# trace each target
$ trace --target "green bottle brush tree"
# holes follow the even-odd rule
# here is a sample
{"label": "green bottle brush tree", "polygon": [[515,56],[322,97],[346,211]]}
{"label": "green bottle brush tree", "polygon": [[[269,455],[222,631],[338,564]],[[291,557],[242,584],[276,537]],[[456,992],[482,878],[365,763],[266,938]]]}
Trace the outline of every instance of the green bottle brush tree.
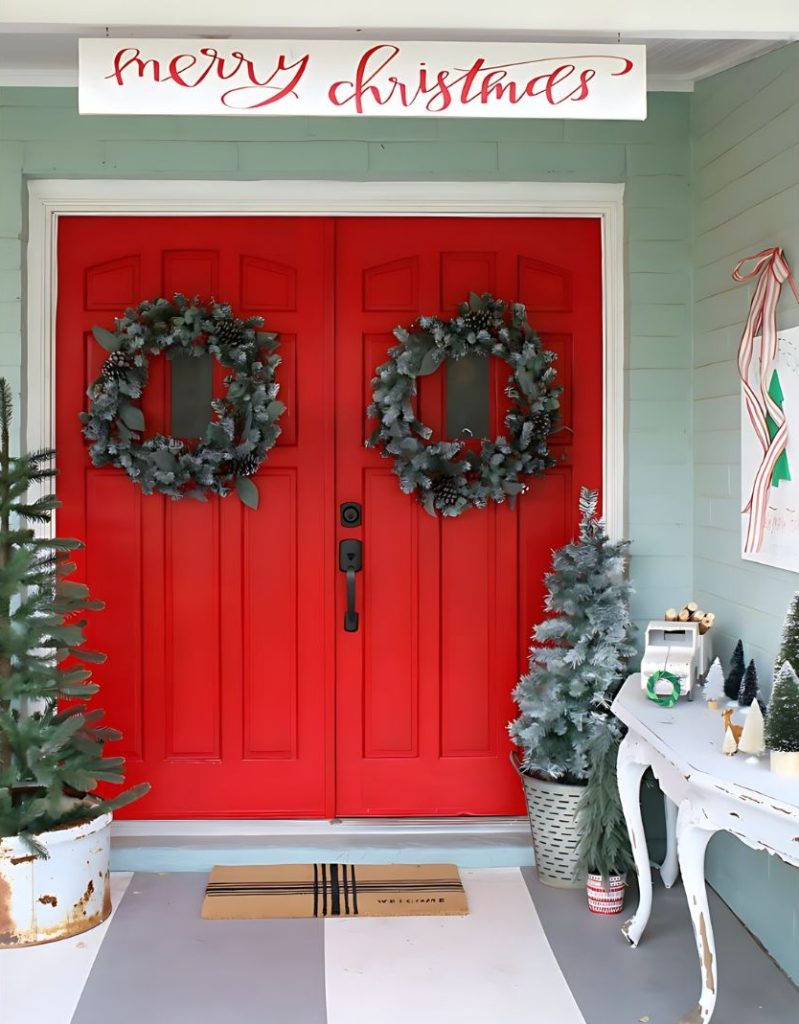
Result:
{"label": "green bottle brush tree", "polygon": [[90,820],[141,797],[150,787],[143,783],[107,800],[92,797],[99,782],[123,783],[123,757],[104,757],[104,743],[120,739],[120,733],[101,724],[104,711],[88,707],[88,700],[98,691],[89,666],[102,663],[106,656],[83,647],[87,612],[101,610],[103,603],[91,599],[86,585],[68,579],[75,569],[69,554],[83,546],[79,541],[37,535],[32,524],[47,524],[58,504],[52,493],[30,498],[30,489],[52,480],[54,451],[44,450],[14,457],[10,455],[9,435],[12,416],[12,396],[7,380],[0,381],[0,836],[19,836],[36,854],[47,855],[36,835],[54,827]]}

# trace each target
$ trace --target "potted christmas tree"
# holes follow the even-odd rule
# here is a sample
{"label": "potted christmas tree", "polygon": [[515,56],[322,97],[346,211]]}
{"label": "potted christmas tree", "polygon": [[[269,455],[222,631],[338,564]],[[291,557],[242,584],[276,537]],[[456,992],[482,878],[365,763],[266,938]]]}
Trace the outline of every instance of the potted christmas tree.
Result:
{"label": "potted christmas tree", "polygon": [[770,769],[776,774],[790,776],[799,776],[799,680],[790,662],[784,661],[773,686],[765,727],[765,742],[770,751]]}
{"label": "potted christmas tree", "polygon": [[520,714],[509,726],[510,735],[523,751],[519,767],[526,795],[539,878],[547,884],[565,887],[581,887],[583,882],[578,869],[579,828],[576,811],[592,769],[592,749],[599,726],[597,712],[605,711],[624,678],[627,661],[634,654],[633,627],[629,613],[630,586],[626,579],[628,543],[609,541],[603,521],[597,516],[598,492],[581,489],[579,537],[553,554],[552,570],[545,578],[548,591],[544,606],[551,616],[534,628],[528,670],[513,692]]}
{"label": "potted christmas tree", "polygon": [[627,873],[634,866],[627,828],[619,796],[616,769],[619,745],[623,735],[623,727],[619,721],[608,713],[597,713],[589,747],[590,761],[590,774],[578,807],[578,817],[581,833],[578,848],[578,869],[580,874],[585,874],[589,909],[594,913],[606,915],[620,913],[623,908]]}
{"label": "potted christmas tree", "polygon": [[107,801],[92,795],[99,781],[122,783],[122,757],[103,757],[104,742],[120,738],[118,733],[101,725],[102,710],[89,710],[86,702],[96,691],[88,665],[103,662],[104,656],[83,648],[85,613],[102,608],[102,603],[90,599],[87,587],[67,578],[74,569],[68,554],[81,546],[77,541],[37,536],[30,523],[48,523],[57,504],[53,496],[28,497],[32,486],[53,478],[52,451],[42,451],[14,458],[10,454],[11,392],[6,380],[0,380],[0,765],[0,903],[6,911],[0,918],[0,948],[35,944],[81,932],[105,920],[111,909],[108,873],[111,810],[142,796],[149,787],[142,785]]}

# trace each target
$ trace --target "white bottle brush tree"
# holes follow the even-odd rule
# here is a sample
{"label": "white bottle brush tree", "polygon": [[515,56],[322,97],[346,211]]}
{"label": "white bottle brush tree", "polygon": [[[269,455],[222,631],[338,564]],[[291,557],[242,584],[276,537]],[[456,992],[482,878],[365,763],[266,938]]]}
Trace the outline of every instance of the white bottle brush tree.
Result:
{"label": "white bottle brush tree", "polygon": [[75,568],[68,554],[82,546],[79,541],[36,536],[32,523],[48,523],[57,504],[53,495],[29,498],[30,487],[54,478],[53,451],[45,450],[12,458],[8,445],[13,402],[7,381],[0,382],[0,836],[20,836],[37,855],[47,855],[36,835],[53,827],[91,819],[142,796],[150,786],[142,784],[109,800],[89,798],[100,781],[121,784],[123,758],[103,756],[104,742],[121,738],[119,733],[100,724],[104,711],[88,708],[87,702],[97,691],[88,665],[104,662],[106,656],[84,648],[85,613],[103,608],[102,602],[90,600],[87,586],[67,579]]}

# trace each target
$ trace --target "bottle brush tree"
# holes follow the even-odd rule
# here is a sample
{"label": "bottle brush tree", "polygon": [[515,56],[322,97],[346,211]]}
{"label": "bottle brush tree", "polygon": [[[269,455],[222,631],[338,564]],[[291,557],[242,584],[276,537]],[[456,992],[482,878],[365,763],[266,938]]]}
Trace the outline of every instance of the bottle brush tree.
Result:
{"label": "bottle brush tree", "polygon": [[778,675],[783,664],[787,661],[799,671],[799,631],[799,592],[796,591],[787,610],[782,632],[780,647],[774,666],[774,676]]}
{"label": "bottle brush tree", "polygon": [[743,644],[740,638],[735,647],[731,657],[729,669],[725,681],[725,695],[732,701],[737,701],[745,670],[745,665]]}
{"label": "bottle brush tree", "polygon": [[623,681],[627,663],[636,650],[632,641],[634,630],[629,611],[630,585],[626,577],[628,542],[611,542],[597,513],[598,493],[581,489],[579,537],[553,554],[552,571],[545,576],[548,593],[544,604],[549,617],[534,629],[527,673],[520,680],[513,694],[520,714],[509,726],[510,737],[522,748],[522,771],[547,779],[579,784],[590,778],[593,757],[592,748],[611,701]]}
{"label": "bottle brush tree", "polygon": [[766,746],[771,750],[787,752],[799,752],[799,679],[790,662],[786,661],[782,666],[774,682],[766,720],[765,733]]}
{"label": "bottle brush tree", "polygon": [[91,599],[87,587],[68,578],[75,568],[69,554],[82,546],[79,541],[37,536],[32,524],[47,524],[57,504],[54,495],[28,496],[32,488],[54,478],[53,452],[48,449],[13,458],[8,447],[13,398],[7,381],[0,382],[0,836],[20,836],[36,854],[47,855],[36,835],[56,826],[93,819],[144,794],[149,787],[144,783],[108,800],[91,797],[99,782],[123,783],[123,758],[104,756],[104,743],[121,738],[118,732],[102,725],[103,710],[89,708],[87,702],[99,689],[91,680],[91,665],[104,662],[104,656],[83,646],[87,612],[102,609],[102,603]]}
{"label": "bottle brush tree", "polygon": [[759,701],[759,688],[756,668],[753,658],[746,668],[739,689],[738,698],[738,704],[742,707],[750,707],[755,701]]}

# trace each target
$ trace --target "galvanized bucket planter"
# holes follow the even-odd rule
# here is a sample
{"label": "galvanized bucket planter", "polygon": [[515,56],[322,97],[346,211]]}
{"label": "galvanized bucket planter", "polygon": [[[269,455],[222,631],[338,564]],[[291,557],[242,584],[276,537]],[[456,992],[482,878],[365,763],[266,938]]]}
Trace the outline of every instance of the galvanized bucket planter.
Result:
{"label": "galvanized bucket planter", "polygon": [[110,828],[112,817],[110,812],[90,821],[41,833],[36,838],[48,851],[49,859],[36,858],[17,837],[0,837],[0,948],[15,948],[47,942],[75,935],[98,925],[111,914],[111,900],[109,878]]}
{"label": "galvanized bucket planter", "polygon": [[538,877],[541,882],[554,887],[580,889],[585,885],[586,877],[578,872],[578,847],[580,832],[577,817],[577,807],[585,787],[543,780],[521,773],[518,757],[512,751],[511,760],[521,779],[524,789],[527,806]]}

